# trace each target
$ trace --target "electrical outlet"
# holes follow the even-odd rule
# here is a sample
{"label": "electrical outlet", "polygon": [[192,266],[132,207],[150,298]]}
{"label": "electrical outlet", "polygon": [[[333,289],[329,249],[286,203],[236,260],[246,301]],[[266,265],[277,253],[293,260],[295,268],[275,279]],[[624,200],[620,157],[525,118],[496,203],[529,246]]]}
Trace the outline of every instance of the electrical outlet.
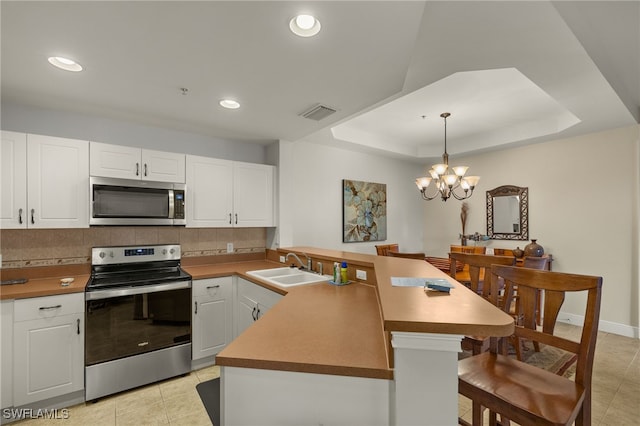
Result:
{"label": "electrical outlet", "polygon": [[233,243],[227,243],[227,253],[233,253],[234,249],[234,247]]}
{"label": "electrical outlet", "polygon": [[285,263],[286,261],[285,256],[280,256],[279,259],[281,263]]}
{"label": "electrical outlet", "polygon": [[366,271],[356,269],[356,278],[362,280],[367,280],[367,275]]}

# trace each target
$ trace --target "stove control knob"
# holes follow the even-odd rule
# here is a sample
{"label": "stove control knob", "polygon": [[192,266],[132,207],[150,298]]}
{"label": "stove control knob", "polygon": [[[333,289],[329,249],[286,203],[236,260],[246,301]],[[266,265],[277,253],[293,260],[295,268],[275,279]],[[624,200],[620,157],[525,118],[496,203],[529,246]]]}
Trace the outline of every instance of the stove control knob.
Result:
{"label": "stove control knob", "polygon": [[165,249],[163,249],[162,252],[163,255],[166,255],[167,254],[167,250]]}
{"label": "stove control knob", "polygon": [[110,250],[109,255],[112,259],[114,257],[114,253],[115,252],[111,251]]}
{"label": "stove control knob", "polygon": [[103,259],[104,259],[105,255],[106,256],[105,252],[100,252],[99,255],[100,258]]}
{"label": "stove control knob", "polygon": [[171,250],[170,248],[170,254],[172,254],[172,256],[175,252],[176,251],[172,248]]}

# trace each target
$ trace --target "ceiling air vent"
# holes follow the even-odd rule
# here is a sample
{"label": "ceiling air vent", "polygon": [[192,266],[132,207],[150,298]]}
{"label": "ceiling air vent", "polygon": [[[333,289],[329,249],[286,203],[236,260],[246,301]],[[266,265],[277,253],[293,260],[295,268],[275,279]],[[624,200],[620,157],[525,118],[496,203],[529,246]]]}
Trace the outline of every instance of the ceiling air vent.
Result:
{"label": "ceiling air vent", "polygon": [[300,114],[302,116],[306,118],[314,120],[319,121],[332,114],[336,112],[336,110],[330,107],[321,104],[317,104],[308,110]]}

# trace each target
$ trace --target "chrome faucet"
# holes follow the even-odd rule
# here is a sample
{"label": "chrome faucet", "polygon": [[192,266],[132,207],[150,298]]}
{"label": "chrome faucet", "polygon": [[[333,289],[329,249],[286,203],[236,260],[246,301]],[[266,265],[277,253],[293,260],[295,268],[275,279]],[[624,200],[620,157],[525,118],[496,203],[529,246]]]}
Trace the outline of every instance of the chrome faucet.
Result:
{"label": "chrome faucet", "polygon": [[[285,262],[289,260],[289,257],[293,257],[299,262],[300,266],[301,269],[305,269],[304,263],[302,261],[295,253],[287,253],[286,257],[285,258]],[[310,257],[305,253],[301,253],[306,257],[307,261],[307,264],[306,269],[310,271],[312,271],[312,261]]]}

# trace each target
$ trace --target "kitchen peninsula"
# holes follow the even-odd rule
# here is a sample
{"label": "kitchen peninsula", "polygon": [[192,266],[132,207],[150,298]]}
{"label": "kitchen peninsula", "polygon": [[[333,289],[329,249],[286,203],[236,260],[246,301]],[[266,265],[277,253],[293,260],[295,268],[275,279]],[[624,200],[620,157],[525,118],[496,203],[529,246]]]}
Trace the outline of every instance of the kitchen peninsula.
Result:
{"label": "kitchen peninsula", "polygon": [[[457,357],[462,336],[472,334],[503,336],[512,333],[513,323],[511,318],[426,262],[306,247],[294,247],[268,251],[267,255],[220,259],[183,259],[183,266],[195,282],[234,276],[238,278],[237,292],[241,283],[249,281],[282,299],[268,310],[256,301],[259,320],[254,322],[215,357],[221,367],[222,424],[344,424],[361,425],[455,424],[458,412],[457,385]],[[315,266],[322,263],[326,272],[334,261],[347,261],[351,285],[332,286],[319,276],[317,283],[286,288],[278,287],[251,275],[250,271],[281,267],[280,258],[290,252],[309,255]],[[75,270],[65,269],[64,275],[76,277],[70,286],[62,287],[57,273],[39,276],[31,275],[28,283],[3,289],[1,297],[11,307],[11,300],[83,292],[88,276],[85,267]],[[393,287],[390,277],[446,278],[454,286],[450,293],[425,292],[422,287]],[[26,272],[4,270],[2,278],[16,278],[12,275]],[[83,390],[72,394],[81,401]]]}
{"label": "kitchen peninsula", "polygon": [[[426,262],[305,247],[278,249],[280,255],[290,252],[306,254],[316,261],[329,262],[345,260],[351,268],[350,278],[356,268],[374,268],[374,285],[357,282],[339,287],[321,283],[291,288],[286,297],[217,356],[217,364],[221,365],[221,403],[223,424],[394,424],[457,424],[457,356],[462,336],[471,334],[506,336],[513,332],[513,319]],[[391,277],[445,278],[454,286],[450,293],[425,292],[422,287],[396,287],[391,285]]]}

